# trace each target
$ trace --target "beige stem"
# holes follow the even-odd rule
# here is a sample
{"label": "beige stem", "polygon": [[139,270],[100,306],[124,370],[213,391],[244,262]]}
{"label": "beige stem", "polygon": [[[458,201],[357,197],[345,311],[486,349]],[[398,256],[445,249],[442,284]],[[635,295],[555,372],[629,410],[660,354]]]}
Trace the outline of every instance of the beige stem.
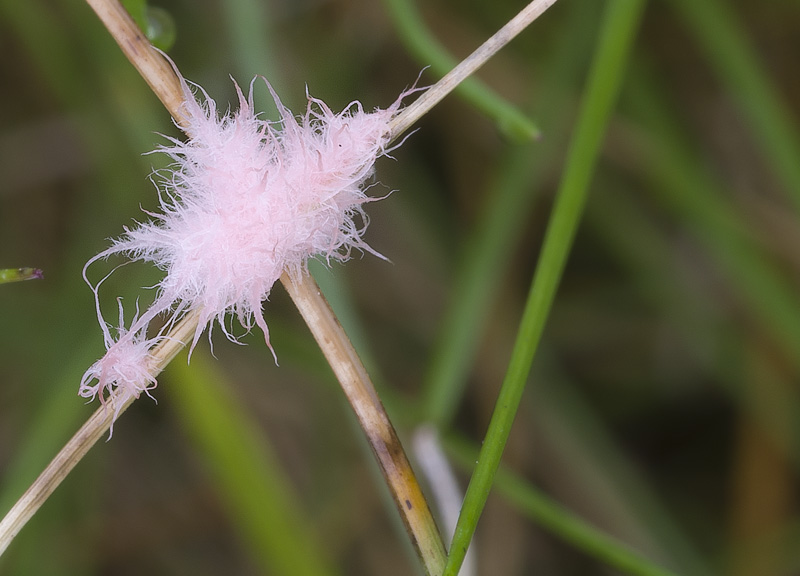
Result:
{"label": "beige stem", "polygon": [[169,112],[177,123],[183,124],[183,113],[182,108],[184,97],[179,78],[170,64],[157,49],[152,46],[126,10],[117,0],[86,0],[125,54]]}
{"label": "beige stem", "polygon": [[415,101],[407,107],[391,121],[390,126],[393,137],[397,138],[420,119],[425,114],[459,85],[464,80],[480,68],[498,51],[515,37],[526,27],[554,4],[557,0],[533,0],[520,12],[469,56],[461,62],[441,79],[427,90]]}
{"label": "beige stem", "polygon": [[440,535],[403,448],[367,373],[357,354],[316,283],[310,275],[303,273],[298,279],[285,272],[280,279],[293,300],[337,377],[366,435],[405,524],[408,533],[429,575],[438,575],[442,573],[446,562],[446,555]]}
{"label": "beige stem", "polygon": [[[97,409],[60,451],[0,522],[0,556],[10,543],[28,521],[93,445],[107,432],[118,414],[123,412],[136,398],[122,389],[118,389],[107,401],[104,405]],[[194,335],[198,322],[196,313],[188,313],[152,351],[153,360],[151,373],[157,376]]]}

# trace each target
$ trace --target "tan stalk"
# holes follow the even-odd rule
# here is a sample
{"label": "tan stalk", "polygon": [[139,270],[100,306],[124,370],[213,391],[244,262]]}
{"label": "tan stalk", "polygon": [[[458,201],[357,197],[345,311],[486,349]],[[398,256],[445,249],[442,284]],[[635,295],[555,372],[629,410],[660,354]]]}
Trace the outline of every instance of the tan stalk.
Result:
{"label": "tan stalk", "polygon": [[[28,521],[93,445],[109,430],[115,418],[132,404],[136,397],[122,390],[118,390],[107,399],[105,404],[97,409],[60,451],[0,522],[0,556],[4,552],[10,543]],[[169,336],[152,349],[151,375],[157,376],[194,336],[198,320],[196,313],[189,313],[171,330]]]}
{"label": "tan stalk", "polygon": [[445,551],[440,534],[431,515],[430,510],[401,444],[367,373],[356,352],[313,278],[308,273],[294,279],[284,272],[281,280],[311,331],[336,375],[354,411],[376,457],[413,544],[429,574],[438,576],[443,572],[446,559]]}
{"label": "tan stalk", "polygon": [[182,108],[184,97],[179,78],[169,63],[158,50],[154,48],[124,7],[116,0],[86,0],[124,53],[168,111],[176,122],[183,124],[184,117]]}
{"label": "tan stalk", "polygon": [[479,69],[496,53],[557,1],[555,0],[533,0],[520,12],[471,54],[463,60],[442,78],[428,89],[416,100],[400,112],[390,123],[390,128],[393,138],[397,138],[421,118],[464,80]]}
{"label": "tan stalk", "polygon": [[[412,540],[429,575],[440,576],[446,561],[444,545],[410,464],[368,375],[345,333],[312,277],[307,274],[295,279],[285,272],[281,280],[310,329],[337,377],[367,437]],[[115,392],[107,405],[99,408],[61,450],[0,523],[0,555],[4,552],[15,536],[83,456],[109,429],[115,416],[125,410],[136,398]],[[135,23],[117,0],[87,0],[123,51],[165,106],[176,122],[183,124],[183,93],[179,79],[171,64],[149,43]],[[398,137],[464,79],[478,68],[556,0],[535,0],[463,62],[398,115],[391,123],[392,138]],[[152,375],[157,375],[194,336],[198,321],[197,315],[190,312],[151,352],[153,358]]]}

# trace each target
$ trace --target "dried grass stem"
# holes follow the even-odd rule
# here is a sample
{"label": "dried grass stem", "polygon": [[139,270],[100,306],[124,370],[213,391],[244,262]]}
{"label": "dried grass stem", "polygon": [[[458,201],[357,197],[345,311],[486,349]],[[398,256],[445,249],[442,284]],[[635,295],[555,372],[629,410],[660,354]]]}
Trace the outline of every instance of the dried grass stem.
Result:
{"label": "dried grass stem", "polygon": [[[106,400],[104,405],[98,408],[66,444],[0,522],[0,556],[4,552],[12,540],[95,443],[109,430],[115,418],[137,399],[124,389],[119,389]],[[153,349],[152,375],[158,375],[192,338],[198,321],[196,314],[190,312],[171,330],[166,339]]]}

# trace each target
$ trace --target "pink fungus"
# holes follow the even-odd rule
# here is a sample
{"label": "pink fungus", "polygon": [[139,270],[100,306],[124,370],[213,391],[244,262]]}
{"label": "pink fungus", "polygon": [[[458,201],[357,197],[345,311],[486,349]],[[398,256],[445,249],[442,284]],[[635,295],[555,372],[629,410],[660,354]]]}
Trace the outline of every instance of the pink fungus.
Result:
{"label": "pink fungus", "polygon": [[[201,89],[199,102],[184,81],[187,142],[170,139],[171,144],[157,149],[175,161],[168,170],[156,173],[161,213],[149,213],[152,219],[130,228],[107,249],[90,260],[87,265],[115,254],[154,264],[165,273],[152,305],[125,330],[121,317],[118,340],[113,339],[99,309],[98,290],[102,281],[92,286],[108,352],[85,373],[81,383],[81,395],[92,397],[123,387],[135,395],[156,386],[150,371],[150,347],[189,310],[200,313],[192,349],[205,329],[216,321],[229,339],[236,341],[223,319],[232,312],[247,332],[257,324],[271,349],[268,330],[261,307],[284,270],[294,275],[305,273],[307,260],[318,255],[327,260],[347,261],[353,248],[377,254],[362,239],[368,220],[362,205],[373,199],[364,194],[377,158],[386,154],[391,135],[387,126],[400,108],[401,97],[387,109],[366,113],[359,102],[352,102],[343,112],[336,114],[322,101],[309,96],[305,115],[296,118],[281,102],[267,82],[281,117],[279,123],[262,120],[254,110],[252,88],[246,98],[237,85],[239,109],[219,117],[215,102]],[[167,321],[152,339],[147,337],[149,323],[161,314]]]}

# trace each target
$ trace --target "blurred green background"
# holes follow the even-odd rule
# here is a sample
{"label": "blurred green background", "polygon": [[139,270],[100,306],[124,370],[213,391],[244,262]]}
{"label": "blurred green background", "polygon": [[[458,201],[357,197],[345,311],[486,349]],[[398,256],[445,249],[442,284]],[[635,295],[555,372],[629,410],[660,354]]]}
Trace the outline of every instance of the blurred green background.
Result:
{"label": "blurred green background", "polygon": [[[797,118],[800,101],[800,3],[794,1],[654,0],[648,3],[578,233],[503,460],[515,477],[502,476],[477,529],[479,574],[612,574],[586,546],[567,542],[519,495],[544,493],[583,519],[678,574],[790,575],[800,573],[798,494],[800,399],[800,141]],[[409,574],[420,571],[357,426],[326,364],[280,285],[264,308],[281,366],[276,367],[259,334],[246,335],[243,347],[215,337],[214,360],[202,340],[188,366],[183,354],[160,376],[156,399],[139,401],[116,423],[113,439],[94,448],[0,559],[0,574],[103,575]],[[478,74],[503,103],[502,119],[453,94],[423,119],[404,145],[378,164],[375,196],[391,196],[369,206],[368,242],[392,263],[369,256],[314,272],[362,354],[403,440],[422,422],[438,426],[465,486],[506,368],[563,164],[606,2],[561,0]],[[91,292],[80,276],[84,263],[158,202],[149,174],[166,160],[146,153],[179,132],[87,5],[72,0],[0,1],[0,268],[43,268],[45,279],[0,286],[0,508],[4,513],[94,408],[76,396],[80,375],[103,351]],[[243,85],[262,73],[296,113],[305,107],[305,88],[338,111],[357,98],[368,109],[387,106],[431,63],[421,82],[431,84],[446,61],[425,42],[428,33],[456,59],[463,58],[518,11],[523,3],[437,0],[413,7],[402,1],[161,0],[153,4],[176,30],[169,53],[187,78],[202,85],[221,106],[236,99],[230,76]],[[100,292],[112,318],[117,295],[146,305],[160,274],[138,263],[118,270]],[[265,88],[258,86],[257,104],[274,119]],[[97,279],[112,263],[89,271]]]}

